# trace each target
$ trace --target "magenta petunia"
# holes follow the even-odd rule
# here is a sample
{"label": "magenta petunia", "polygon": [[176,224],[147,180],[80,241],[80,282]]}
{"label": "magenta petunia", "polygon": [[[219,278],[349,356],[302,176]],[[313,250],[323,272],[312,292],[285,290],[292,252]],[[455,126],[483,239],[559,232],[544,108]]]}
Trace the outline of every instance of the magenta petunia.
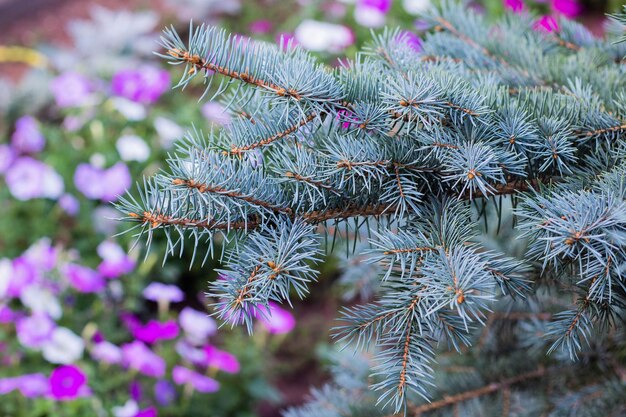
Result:
{"label": "magenta petunia", "polygon": [[113,77],[111,85],[112,91],[114,95],[123,97],[135,102],[150,104],[156,102],[163,93],[168,90],[170,83],[170,77],[168,72],[157,67],[149,66],[145,66],[138,69],[127,69],[117,72]]}
{"label": "magenta petunia", "polygon": [[267,329],[269,333],[276,334],[282,334],[289,333],[295,326],[295,318],[290,312],[282,308],[277,304],[273,302],[269,302],[269,312],[264,311],[259,315],[260,323]]}
{"label": "magenta petunia", "polygon": [[50,375],[50,385],[52,397],[58,400],[71,400],[84,395],[88,392],[87,383],[87,376],[77,365],[65,365],[56,368]]}
{"label": "magenta petunia", "polygon": [[504,5],[505,9],[509,10],[515,13],[521,13],[523,10],[525,6],[523,1],[521,0],[503,0]]}
{"label": "magenta petunia", "polygon": [[570,19],[579,16],[584,10],[583,4],[577,0],[552,0],[552,8],[554,11],[563,15]]}
{"label": "magenta petunia", "polygon": [[87,267],[74,264],[67,264],[64,269],[64,275],[72,287],[78,291],[84,293],[93,293],[101,291],[106,287],[106,283],[104,277],[94,270]]}
{"label": "magenta petunia", "polygon": [[206,367],[218,369],[231,374],[238,373],[240,369],[240,365],[236,357],[232,354],[228,352],[219,349],[211,345],[207,345],[204,349],[206,356]]}
{"label": "magenta petunia", "polygon": [[533,29],[537,31],[548,33],[554,32],[558,32],[559,28],[558,22],[554,17],[546,15],[537,20],[533,25]]}
{"label": "magenta petunia", "polygon": [[92,90],[92,86],[88,79],[80,74],[73,72],[67,72],[60,75],[50,82],[50,87],[57,105],[62,108],[79,107],[87,103],[89,99]]}
{"label": "magenta petunia", "polygon": [[294,46],[298,44],[297,40],[295,38],[294,34],[290,32],[282,32],[278,34],[277,34],[275,39],[279,47],[283,50],[287,50],[288,46],[294,47]]}
{"label": "magenta petunia", "polygon": [[166,364],[163,358],[162,358],[150,350],[143,342],[137,340],[122,346],[122,350],[123,364],[127,367],[135,370],[147,376],[158,378],[165,376]]}
{"label": "magenta petunia", "polygon": [[157,417],[158,415],[156,408],[152,407],[148,407],[150,408],[140,410],[133,416],[136,417]]}
{"label": "magenta petunia", "polygon": [[38,153],[44,149],[46,140],[39,128],[38,122],[34,117],[26,115],[19,118],[15,124],[15,130],[11,138],[13,150],[22,153]]}
{"label": "magenta petunia", "polygon": [[269,20],[257,20],[250,23],[249,27],[249,31],[254,34],[266,34],[272,31],[273,26],[271,21]]}
{"label": "magenta petunia", "polygon": [[172,320],[165,322],[161,322],[154,320],[150,320],[148,323],[142,326],[135,326],[131,329],[132,336],[141,341],[152,344],[160,340],[168,340],[176,338],[179,333],[179,329],[177,323]]}
{"label": "magenta petunia", "polygon": [[218,391],[220,385],[216,380],[198,373],[190,369],[180,366],[175,366],[172,371],[172,377],[175,383],[179,385],[191,385],[196,390],[203,393],[209,393]]}

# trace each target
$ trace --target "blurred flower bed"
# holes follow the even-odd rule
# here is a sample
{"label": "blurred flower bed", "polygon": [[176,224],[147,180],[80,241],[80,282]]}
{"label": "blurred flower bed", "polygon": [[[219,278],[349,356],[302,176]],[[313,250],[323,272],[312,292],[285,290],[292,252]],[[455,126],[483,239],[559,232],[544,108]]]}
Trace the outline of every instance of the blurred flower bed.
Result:
{"label": "blurred flower bed", "polygon": [[[141,175],[155,173],[190,124],[202,129],[230,122],[219,102],[198,103],[188,94],[166,94],[176,82],[152,54],[161,24],[195,19],[219,22],[237,32],[273,42],[296,42],[334,65],[338,56],[351,55],[369,36],[369,29],[398,24],[412,33],[412,47],[420,48],[419,32],[427,29],[418,16],[431,5],[429,0],[383,0],[287,2],[168,0],[170,14],[164,17],[152,11],[132,12],[95,9],[90,20],[68,22],[73,44],[67,48],[43,44],[34,48],[0,46],[0,61],[18,61],[33,67],[19,82],[0,81],[0,201],[0,416],[191,416],[195,415],[236,416],[256,415],[260,402],[281,404],[280,392],[271,385],[290,364],[281,364],[277,351],[297,342],[288,332],[300,332],[291,312],[273,304],[271,317],[258,317],[253,338],[240,329],[221,328],[209,315],[203,293],[208,279],[216,279],[211,261],[203,268],[188,270],[188,260],[171,259],[162,268],[160,255],[165,244],[156,235],[149,255],[134,247],[132,234],[119,234],[126,226],[118,223],[114,203]],[[547,3],[508,0],[471,5],[495,15],[506,9],[521,13],[531,9],[542,15],[536,22],[537,30],[559,30],[554,16],[579,17],[589,6],[574,0],[553,0]],[[374,273],[343,277],[349,298],[356,294],[355,289],[374,291],[363,280]],[[326,275],[339,276],[332,262]],[[327,335],[312,335],[324,344]]]}

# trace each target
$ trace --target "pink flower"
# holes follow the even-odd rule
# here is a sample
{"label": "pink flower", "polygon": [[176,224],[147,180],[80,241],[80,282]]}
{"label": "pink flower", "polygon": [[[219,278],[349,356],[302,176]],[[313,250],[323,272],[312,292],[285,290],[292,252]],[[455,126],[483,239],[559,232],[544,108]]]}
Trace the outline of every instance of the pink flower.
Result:
{"label": "pink flower", "polygon": [[52,333],[56,326],[54,322],[46,315],[42,314],[37,314],[29,317],[20,318],[16,324],[16,331],[18,340],[23,346],[34,349],[38,349],[44,345],[51,337]]}
{"label": "pink flower", "polygon": [[73,107],[79,107],[85,104],[89,101],[89,96],[91,92],[92,88],[88,79],[77,73],[71,72],[67,72],[57,77],[50,83],[50,87],[54,96],[57,105],[62,108]]}
{"label": "pink flower", "polygon": [[12,269],[7,289],[6,290],[7,295],[11,297],[20,297],[23,291],[28,287],[38,281],[42,278],[41,270],[24,255],[13,260],[11,264],[11,269]]}
{"label": "pink flower", "polygon": [[268,20],[257,20],[252,22],[249,26],[249,31],[254,34],[266,34],[272,31],[272,26],[273,28],[272,22]]}
{"label": "pink flower", "polygon": [[80,203],[75,197],[70,194],[63,194],[58,201],[59,206],[70,216],[75,216],[79,211],[80,207]]}
{"label": "pink flower", "polygon": [[206,355],[206,366],[224,371],[225,372],[233,374],[239,372],[240,368],[240,365],[236,357],[232,354],[228,352],[220,350],[214,346],[208,345],[204,348]]}
{"label": "pink flower", "polygon": [[419,36],[417,36],[414,32],[410,31],[402,31],[400,35],[399,40],[405,43],[417,52],[422,52],[422,42]]}
{"label": "pink flower", "polygon": [[150,350],[146,345],[139,341],[133,341],[133,342],[123,345],[122,350],[123,364],[127,367],[138,371],[144,375],[157,378],[161,378],[165,374],[166,366],[165,360]]}
{"label": "pink flower", "polygon": [[170,87],[170,80],[169,73],[156,67],[148,66],[138,69],[128,69],[119,71],[113,76],[111,87],[114,95],[124,97],[135,102],[146,103],[150,104],[156,102],[159,98]]}
{"label": "pink flower", "polygon": [[545,15],[547,16],[543,16],[532,25],[534,30],[547,33],[556,32],[560,29],[558,23],[554,17]]}
{"label": "pink flower", "polygon": [[122,353],[121,349],[117,346],[107,341],[100,341],[94,345],[94,346],[91,350],[91,356],[96,360],[108,364],[117,364],[121,363],[122,359]]}
{"label": "pink flower", "polygon": [[97,248],[98,255],[103,259],[102,263],[98,266],[98,272],[107,279],[115,278],[133,271],[135,263],[131,258],[127,256],[125,251],[120,246],[113,242],[109,241],[104,241]]}
{"label": "pink flower", "polygon": [[269,333],[276,334],[282,334],[289,333],[295,326],[295,319],[290,312],[282,308],[277,304],[273,302],[269,302],[269,313],[262,312],[259,318],[262,325],[267,329]]}
{"label": "pink flower", "polygon": [[23,255],[24,259],[28,260],[32,265],[36,265],[40,269],[46,271],[51,271],[56,266],[58,255],[57,249],[52,246],[49,238],[42,238],[34,244],[29,247],[27,251]]}
{"label": "pink flower", "polygon": [[93,293],[98,292],[104,289],[106,285],[105,279],[96,271],[86,267],[74,264],[68,264],[64,269],[64,273],[71,286],[78,291],[84,293]]}
{"label": "pink flower", "polygon": [[134,327],[131,331],[132,335],[137,339],[147,343],[152,344],[160,340],[168,340],[176,338],[179,333],[179,328],[175,321],[171,320],[163,323],[155,320],[150,320],[146,325]]}
{"label": "pink flower", "polygon": [[25,201],[35,198],[47,198],[56,199],[63,193],[64,185],[62,177],[52,168],[44,163],[29,157],[21,157],[16,160],[7,171],[5,178],[9,190],[13,196],[19,200]]}
{"label": "pink flower", "polygon": [[177,286],[173,285],[169,285],[157,282],[153,282],[146,287],[143,291],[143,295],[146,299],[157,302],[161,301],[176,302],[181,302],[184,298],[184,294]]}
{"label": "pink flower", "polygon": [[582,13],[584,8],[582,4],[577,0],[552,0],[552,9],[556,12],[562,14],[568,18],[574,18],[578,16]]}
{"label": "pink flower", "polygon": [[388,13],[391,7],[392,0],[358,0],[358,5],[364,7],[368,7],[376,9],[382,13]]}
{"label": "pink flower", "polygon": [[71,400],[88,393],[87,381],[87,377],[79,367],[74,365],[67,365],[65,366],[60,366],[53,371],[50,377],[50,384],[52,396],[58,400]]}
{"label": "pink flower", "polygon": [[0,174],[5,173],[9,168],[15,159],[17,154],[13,148],[6,144],[0,144]]}
{"label": "pink flower", "polygon": [[203,393],[209,393],[219,391],[219,383],[213,379],[181,366],[175,366],[172,372],[172,376],[175,383],[179,385],[185,385],[190,384],[196,390]]}
{"label": "pink flower", "polygon": [[286,50],[290,44],[292,48],[293,47],[298,44],[297,40],[295,38],[293,33],[287,32],[280,32],[276,37],[276,42],[281,50],[287,51]]}
{"label": "pink flower", "polygon": [[130,187],[132,179],[128,168],[123,162],[119,162],[107,169],[101,169],[85,163],[79,165],[76,170],[74,176],[74,182],[78,190],[90,199],[108,202],[114,201]]}
{"label": "pink flower", "polygon": [[379,27],[385,24],[386,16],[391,6],[391,0],[359,0],[357,3],[354,16],[356,21],[361,25],[367,27]]}
{"label": "pink flower", "polygon": [[22,116],[16,121],[15,130],[11,138],[12,145],[14,150],[23,153],[36,153],[42,151],[45,145],[45,138],[40,131],[36,119],[31,116]]}
{"label": "pink flower", "polygon": [[521,13],[525,6],[523,1],[521,0],[503,0],[503,1],[505,8],[515,13]]}

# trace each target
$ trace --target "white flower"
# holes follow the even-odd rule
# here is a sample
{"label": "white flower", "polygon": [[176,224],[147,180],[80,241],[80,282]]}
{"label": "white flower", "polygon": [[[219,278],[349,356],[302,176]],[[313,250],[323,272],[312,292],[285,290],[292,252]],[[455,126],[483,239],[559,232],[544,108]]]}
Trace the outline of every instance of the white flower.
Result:
{"label": "white flower", "polygon": [[294,35],[298,42],[305,48],[314,51],[340,52],[354,42],[354,36],[350,29],[345,26],[312,20],[307,19],[301,22],[295,31]]}
{"label": "white flower", "polygon": [[184,136],[184,132],[183,128],[173,121],[169,119],[160,116],[155,118],[154,122],[154,126],[161,141],[161,145],[166,149],[171,147],[176,140]]}
{"label": "white flower", "polygon": [[139,412],[139,408],[137,403],[133,400],[129,400],[122,406],[117,406],[112,408],[112,410],[114,417],[133,417]]}
{"label": "white flower", "polygon": [[196,345],[200,345],[206,342],[208,337],[216,333],[217,329],[217,325],[214,320],[205,313],[186,307],[181,312],[179,316],[179,321],[182,328],[185,332],[190,342]]}
{"label": "white flower", "polygon": [[32,313],[45,313],[54,320],[58,320],[62,315],[62,308],[57,298],[49,289],[41,287],[37,285],[30,285],[21,292],[20,299],[23,305],[31,309]]}
{"label": "white flower", "polygon": [[42,352],[43,357],[50,363],[59,364],[71,364],[82,357],[84,349],[84,343],[81,337],[80,337],[67,328],[61,327],[57,327],[53,332],[50,340],[43,345]]}
{"label": "white flower", "polygon": [[121,97],[116,97],[111,99],[114,108],[130,121],[140,121],[146,118],[147,114],[147,111],[144,105],[132,101]]}
{"label": "white flower", "polygon": [[11,260],[5,258],[0,260],[0,299],[4,298],[9,285],[11,276],[13,272],[12,264]]}
{"label": "white flower", "polygon": [[386,18],[386,14],[374,7],[361,6],[357,6],[354,13],[354,17],[357,23],[364,27],[375,28],[383,26],[385,23]]}
{"label": "white flower", "polygon": [[42,191],[42,196],[52,199],[57,199],[63,194],[64,190],[64,183],[62,178],[53,168],[49,168],[46,172],[43,178]]}
{"label": "white flower", "polygon": [[150,149],[147,143],[141,138],[135,135],[122,135],[117,141],[116,148],[122,160],[127,161],[133,161],[144,162],[150,157]]}
{"label": "white flower", "polygon": [[430,0],[403,0],[402,3],[404,9],[410,14],[415,15],[419,15],[423,13],[429,9],[432,5]]}

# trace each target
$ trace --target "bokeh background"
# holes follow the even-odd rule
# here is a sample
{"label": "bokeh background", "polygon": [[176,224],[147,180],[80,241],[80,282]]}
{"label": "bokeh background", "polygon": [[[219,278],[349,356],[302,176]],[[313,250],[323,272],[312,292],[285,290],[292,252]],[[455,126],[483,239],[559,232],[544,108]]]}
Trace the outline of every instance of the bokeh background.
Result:
{"label": "bokeh background", "polygon": [[[205,130],[230,123],[222,103],[196,100],[201,87],[172,91],[177,77],[155,55],[160,28],[172,24],[184,35],[190,19],[222,26],[237,34],[271,42],[293,41],[331,66],[352,55],[370,38],[370,30],[397,25],[414,34],[414,48],[420,48],[420,33],[429,29],[419,17],[432,5],[427,0],[0,0],[0,416],[275,416],[288,407],[303,403],[312,387],[321,385],[328,377],[327,365],[334,358],[330,331],[339,306],[369,299],[376,287],[376,267],[359,264],[359,259],[346,259],[339,251],[329,256],[311,296],[291,310],[274,304],[272,318],[257,320],[253,337],[240,328],[221,327],[210,317],[204,292],[210,280],[218,279],[215,262],[189,268],[188,255],[162,262],[164,242],[157,239],[147,255],[141,245],[133,245],[133,234],[120,234],[128,226],[116,221],[115,200],[143,176],[158,172],[174,143],[192,125]],[[494,20],[506,11],[537,14],[537,30],[555,30],[553,17],[562,16],[583,22],[598,36],[602,36],[607,13],[618,11],[617,0],[484,0],[466,4]]]}

